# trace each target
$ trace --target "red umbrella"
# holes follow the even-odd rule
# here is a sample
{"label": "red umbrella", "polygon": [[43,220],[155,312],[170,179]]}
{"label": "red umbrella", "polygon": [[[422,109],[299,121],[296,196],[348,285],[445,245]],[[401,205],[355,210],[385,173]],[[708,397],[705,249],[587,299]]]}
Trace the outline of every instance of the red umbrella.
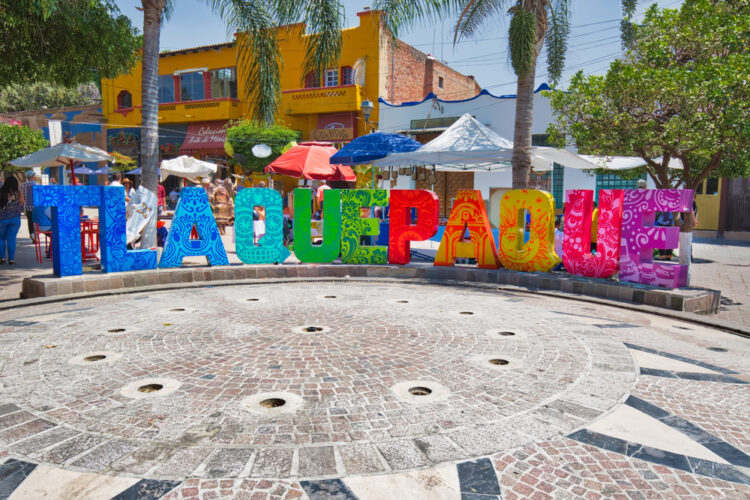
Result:
{"label": "red umbrella", "polygon": [[337,170],[337,175],[333,180],[345,181],[352,182],[356,182],[356,175],[350,167],[343,165],[337,164],[332,166]]}
{"label": "red umbrella", "polygon": [[344,177],[354,177],[353,171],[345,172],[340,165],[331,165],[329,161],[330,157],[337,152],[336,148],[327,146],[309,145],[298,145],[293,147],[276,159],[265,168],[265,172],[300,178],[319,180],[349,180]]}

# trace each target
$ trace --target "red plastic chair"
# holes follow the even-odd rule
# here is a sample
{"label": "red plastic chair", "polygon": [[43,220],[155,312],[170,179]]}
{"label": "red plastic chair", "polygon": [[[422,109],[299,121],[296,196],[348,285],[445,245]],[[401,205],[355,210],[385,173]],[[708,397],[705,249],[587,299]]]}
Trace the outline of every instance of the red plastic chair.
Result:
{"label": "red plastic chair", "polygon": [[44,235],[45,241],[44,248],[45,246],[45,251],[44,255],[51,255],[49,248],[50,243],[51,239],[51,231],[40,231],[38,223],[34,223],[35,243],[36,257],[37,263],[43,263],[43,259],[41,247],[41,235]]}

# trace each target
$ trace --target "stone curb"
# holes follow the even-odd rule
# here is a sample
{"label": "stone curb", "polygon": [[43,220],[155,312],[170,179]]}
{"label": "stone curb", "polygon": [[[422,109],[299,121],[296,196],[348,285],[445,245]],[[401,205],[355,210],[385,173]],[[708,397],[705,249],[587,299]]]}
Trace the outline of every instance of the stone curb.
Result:
{"label": "stone curb", "polygon": [[[543,287],[504,283],[500,275],[496,280],[488,280],[494,274],[510,274],[532,276],[542,283],[562,282],[563,277],[554,274],[549,277],[541,274],[515,272],[504,270],[486,270],[470,268],[439,268],[412,266],[361,266],[327,265],[323,266],[255,266],[244,269],[263,268],[263,278],[232,279],[232,268],[216,274],[230,279],[206,280],[184,280],[188,272],[191,279],[198,273],[204,276],[207,270],[221,271],[221,268],[198,268],[158,271],[153,274],[169,273],[180,278],[177,282],[103,289],[38,297],[0,303],[0,311],[16,308],[76,299],[134,293],[213,286],[260,285],[279,283],[347,281],[401,282],[409,284],[456,286],[524,293],[568,299],[654,314],[718,329],[750,338],[750,328],[687,311],[671,310],[661,306],[628,302],[619,297],[608,298],[586,295],[586,290],[592,291],[591,287],[583,287],[582,294],[555,289],[551,286]],[[89,275],[70,278],[35,277],[25,279],[24,288],[28,289],[27,281],[36,281],[33,286],[41,286],[61,280],[97,281],[104,284],[112,275]],[[721,296],[719,291],[694,289],[680,290],[662,290],[643,287],[643,297],[652,297],[659,293],[691,292],[695,294],[705,293],[700,299],[706,301]],[[593,281],[596,285],[637,290],[635,286],[610,282],[581,279],[580,281]],[[480,281],[453,279],[449,277],[451,270],[459,271],[462,278],[485,278]],[[277,275],[288,274],[292,268],[296,271],[297,277],[282,277]],[[417,277],[418,274],[437,274],[445,277]],[[127,274],[135,280],[131,273],[118,273],[121,280]],[[358,276],[347,275],[347,271],[355,271]],[[299,276],[299,274],[317,274],[318,276]],[[576,277],[567,281],[579,282]],[[659,301],[665,304],[668,297]],[[387,276],[392,273],[397,276]]]}

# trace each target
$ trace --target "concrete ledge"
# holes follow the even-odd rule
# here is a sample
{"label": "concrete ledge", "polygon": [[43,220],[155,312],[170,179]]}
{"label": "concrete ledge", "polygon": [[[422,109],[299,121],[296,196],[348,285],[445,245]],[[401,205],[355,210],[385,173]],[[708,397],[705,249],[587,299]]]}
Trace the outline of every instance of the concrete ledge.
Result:
{"label": "concrete ledge", "polygon": [[519,287],[532,291],[550,291],[568,295],[580,295],[619,302],[684,312],[703,314],[712,314],[718,311],[721,294],[718,290],[691,287],[671,290],[642,285],[607,280],[577,277],[564,273],[526,273],[502,269],[490,270],[467,267],[443,267],[415,264],[406,266],[323,264],[286,265],[242,265],[180,268],[105,274],[101,273],[59,278],[49,275],[23,279],[22,297],[26,299],[60,297],[75,294],[93,295],[128,292],[138,289],[166,289],[185,286],[203,286],[220,282],[266,282],[270,280],[348,278],[392,279],[483,283]]}

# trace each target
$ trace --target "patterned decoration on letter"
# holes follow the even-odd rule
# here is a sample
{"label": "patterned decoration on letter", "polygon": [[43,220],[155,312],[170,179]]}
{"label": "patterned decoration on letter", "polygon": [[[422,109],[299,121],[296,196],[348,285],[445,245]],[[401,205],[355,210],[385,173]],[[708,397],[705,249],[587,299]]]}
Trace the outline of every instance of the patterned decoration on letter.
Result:
{"label": "patterned decoration on letter", "polygon": [[360,245],[360,235],[378,236],[380,220],[369,218],[363,219],[360,215],[360,209],[364,207],[384,207],[388,205],[388,190],[341,190],[341,237],[342,263],[353,264],[385,264],[387,260],[387,247]]}
{"label": "patterned decoration on letter", "polygon": [[157,250],[144,249],[127,251],[126,234],[126,213],[124,187],[119,186],[102,187],[101,193],[100,216],[101,266],[104,273],[156,269],[157,265]]}
{"label": "patterned decoration on letter", "polygon": [[80,206],[100,207],[102,186],[50,186],[34,185],[33,190],[34,206],[51,207],[52,223],[52,241],[51,246],[53,261],[53,273],[58,276],[73,276],[82,274],[81,231]]}
{"label": "patterned decoration on letter", "polygon": [[311,222],[311,189],[295,189],[294,194],[294,254],[301,262],[316,263],[331,263],[339,256],[341,247],[341,201],[340,190],[332,189],[326,189],[323,201],[323,226],[322,245],[312,245]]}
{"label": "patterned decoration on letter", "polygon": [[650,190],[638,189],[636,190],[626,190],[624,196],[622,229],[620,249],[620,267],[619,276],[620,280],[650,285],[655,285],[673,288],[687,285],[688,265],[681,265],[665,263],[654,264],[652,260],[652,249],[673,249],[679,246],[679,227],[654,227],[655,219],[655,212],[692,212],[693,190],[682,190],[670,189]]}
{"label": "patterned decoration on letter", "polygon": [[[280,193],[274,189],[266,188],[245,188],[238,193],[235,200],[235,220],[236,252],[239,259],[246,264],[281,263],[291,254],[284,245],[283,236],[283,205]],[[259,246],[254,245],[254,227],[253,214],[255,206],[261,206],[265,208],[265,234],[259,242]]]}
{"label": "patterned decoration on letter", "polygon": [[[481,192],[477,190],[462,190],[457,193],[451,213],[446,225],[434,263],[437,266],[454,266],[456,258],[475,258],[479,268],[497,269],[499,265],[497,250],[490,226]],[[469,239],[463,239],[467,228],[469,232]]]}
{"label": "patterned decoration on letter", "polygon": [[[547,272],[560,263],[560,257],[556,255],[554,248],[554,199],[550,193],[536,190],[512,190],[505,193],[501,201],[499,231],[500,244],[499,249],[499,257],[503,266],[508,269],[531,272],[538,271]],[[530,216],[529,239],[524,244],[524,236],[525,214],[527,210]]]}
{"label": "patterned decoration on letter", "polygon": [[[616,273],[618,269],[624,190],[599,190],[599,208],[592,213],[593,203],[593,190],[567,190],[566,195],[564,225],[563,262],[566,270],[572,274],[588,277],[606,278]],[[596,255],[590,252],[593,227],[598,224],[596,235]],[[598,220],[594,218],[598,212]]]}
{"label": "patterned decoration on letter", "polygon": [[[206,191],[202,188],[194,187],[182,189],[162,255],[158,267],[181,267],[184,256],[206,256],[209,265],[229,265],[228,258],[209,204]],[[191,240],[190,235],[194,225],[201,239]]]}
{"label": "patterned decoration on letter", "polygon": [[[390,190],[389,246],[388,255],[389,263],[403,265],[410,263],[410,242],[427,240],[437,233],[439,221],[439,199],[433,192],[425,190]],[[416,224],[412,225],[412,208],[416,208]]]}

